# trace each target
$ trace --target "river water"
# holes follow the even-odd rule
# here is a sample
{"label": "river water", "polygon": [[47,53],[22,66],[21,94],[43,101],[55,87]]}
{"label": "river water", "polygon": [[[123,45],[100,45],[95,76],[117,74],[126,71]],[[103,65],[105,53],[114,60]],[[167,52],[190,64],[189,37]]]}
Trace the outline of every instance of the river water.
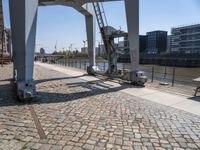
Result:
{"label": "river water", "polygon": [[[195,77],[196,78],[200,77],[200,68],[193,68],[173,67],[169,67],[156,65],[140,65],[140,70],[145,71],[145,74],[149,77],[147,78],[151,79],[153,74],[154,79],[159,80],[165,80],[171,82],[171,81],[173,78],[173,72],[174,70],[174,75],[175,83],[191,85],[193,84],[192,81]],[[61,64],[65,64],[64,65],[73,67],[85,69],[89,64],[88,61],[82,60],[60,60]],[[107,70],[108,65],[107,62],[103,61],[97,61],[97,65],[102,72],[106,72],[104,71]],[[118,69],[128,71],[130,68],[130,64],[128,63],[118,63]],[[154,66],[154,70],[152,67]]]}

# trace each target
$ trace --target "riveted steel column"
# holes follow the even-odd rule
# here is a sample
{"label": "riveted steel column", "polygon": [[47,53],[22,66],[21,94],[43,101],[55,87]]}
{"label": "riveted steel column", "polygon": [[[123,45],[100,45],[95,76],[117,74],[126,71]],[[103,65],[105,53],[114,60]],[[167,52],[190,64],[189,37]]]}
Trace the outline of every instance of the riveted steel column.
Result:
{"label": "riveted steel column", "polygon": [[125,0],[126,14],[127,18],[128,36],[130,50],[131,62],[131,71],[137,71],[139,68],[139,0]]}
{"label": "riveted steel column", "polygon": [[9,0],[10,11],[11,25],[12,39],[13,53],[14,65],[14,69],[16,73],[16,80],[18,93],[17,93],[19,98],[22,99],[30,98],[34,96],[35,90],[35,85],[33,79],[34,56],[35,46],[36,28],[38,0]]}

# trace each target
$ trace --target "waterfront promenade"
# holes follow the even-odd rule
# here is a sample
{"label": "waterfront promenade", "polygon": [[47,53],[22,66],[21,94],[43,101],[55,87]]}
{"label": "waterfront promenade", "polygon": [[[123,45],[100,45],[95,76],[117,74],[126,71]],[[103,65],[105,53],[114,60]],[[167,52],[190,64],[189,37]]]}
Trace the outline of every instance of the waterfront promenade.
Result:
{"label": "waterfront promenade", "polygon": [[31,103],[25,104],[17,102],[13,92],[13,88],[9,80],[12,76],[12,66],[10,65],[0,68],[1,73],[0,82],[0,149],[5,150],[35,149],[48,150],[68,150],[72,149],[76,150],[81,149],[134,149],[138,150],[142,149],[146,150],[151,149],[161,150],[170,149],[174,149],[178,150],[185,149],[200,149],[200,103],[197,96],[195,100],[187,97],[159,91],[155,89],[147,88],[139,88],[126,84],[108,80],[104,78],[100,79],[95,77],[87,76],[84,71],[60,66],[36,63],[34,73],[37,86],[37,96]]}

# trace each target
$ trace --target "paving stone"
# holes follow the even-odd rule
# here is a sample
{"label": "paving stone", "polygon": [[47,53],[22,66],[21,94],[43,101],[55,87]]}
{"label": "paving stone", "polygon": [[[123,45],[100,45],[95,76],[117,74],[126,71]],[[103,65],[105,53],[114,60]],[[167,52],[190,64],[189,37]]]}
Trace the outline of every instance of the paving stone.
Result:
{"label": "paving stone", "polygon": [[159,150],[172,149],[177,150],[188,149],[200,149],[200,117],[186,112],[158,104],[136,97],[118,91],[125,88],[134,88],[128,85],[123,85],[120,88],[108,89],[99,85],[104,83],[104,79],[97,82],[88,82],[79,78],[74,77],[48,69],[40,67],[36,65],[34,77],[36,80],[37,98],[31,104],[35,111],[44,131],[48,138],[41,140],[30,112],[29,108],[26,104],[22,105],[16,101],[16,98],[12,91],[12,86],[9,82],[4,80],[12,77],[12,65],[7,65],[4,71],[8,73],[0,77],[0,149],[13,149],[14,145],[16,150],[25,149],[39,149],[43,150],[58,149],[68,150],[91,149],[99,150],[108,149],[126,149],[147,150],[154,149]]}
{"label": "paving stone", "polygon": [[82,147],[85,149],[90,150],[94,148],[94,145],[88,144],[86,144]]}
{"label": "paving stone", "polygon": [[54,146],[51,146],[50,150],[62,150],[62,146],[52,145]]}
{"label": "paving stone", "polygon": [[53,146],[52,145],[48,144],[43,144],[40,148],[40,150],[51,150],[49,149]]}
{"label": "paving stone", "polygon": [[66,146],[62,149],[65,150],[72,150],[73,146],[67,145],[69,146]]}

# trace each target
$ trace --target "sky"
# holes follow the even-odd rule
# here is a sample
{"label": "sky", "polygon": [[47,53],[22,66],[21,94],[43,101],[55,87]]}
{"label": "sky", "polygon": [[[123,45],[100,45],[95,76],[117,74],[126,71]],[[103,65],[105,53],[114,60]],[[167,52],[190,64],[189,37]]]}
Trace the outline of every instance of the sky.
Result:
{"label": "sky", "polygon": [[[83,45],[83,40],[86,40],[86,33],[85,20],[83,15],[79,13],[75,10],[69,7],[63,6],[43,6],[38,9],[37,33],[36,36],[36,52],[42,47],[48,52],[54,52],[56,43],[57,43],[57,49],[62,50],[70,49],[68,48],[72,43],[72,49],[76,49],[80,50]],[[193,24],[200,23],[200,0],[140,0],[140,34],[146,34],[146,32],[157,30],[163,30],[168,31],[169,35],[172,29],[170,28],[185,25],[189,25]],[[108,25],[115,27],[116,29],[120,29],[124,31],[128,31],[127,30],[124,2],[120,1],[121,2],[108,2],[104,3],[105,12],[108,21]],[[4,10],[4,21],[6,27],[10,27],[8,0],[3,0]],[[97,25],[97,38],[96,45],[101,40]]]}

